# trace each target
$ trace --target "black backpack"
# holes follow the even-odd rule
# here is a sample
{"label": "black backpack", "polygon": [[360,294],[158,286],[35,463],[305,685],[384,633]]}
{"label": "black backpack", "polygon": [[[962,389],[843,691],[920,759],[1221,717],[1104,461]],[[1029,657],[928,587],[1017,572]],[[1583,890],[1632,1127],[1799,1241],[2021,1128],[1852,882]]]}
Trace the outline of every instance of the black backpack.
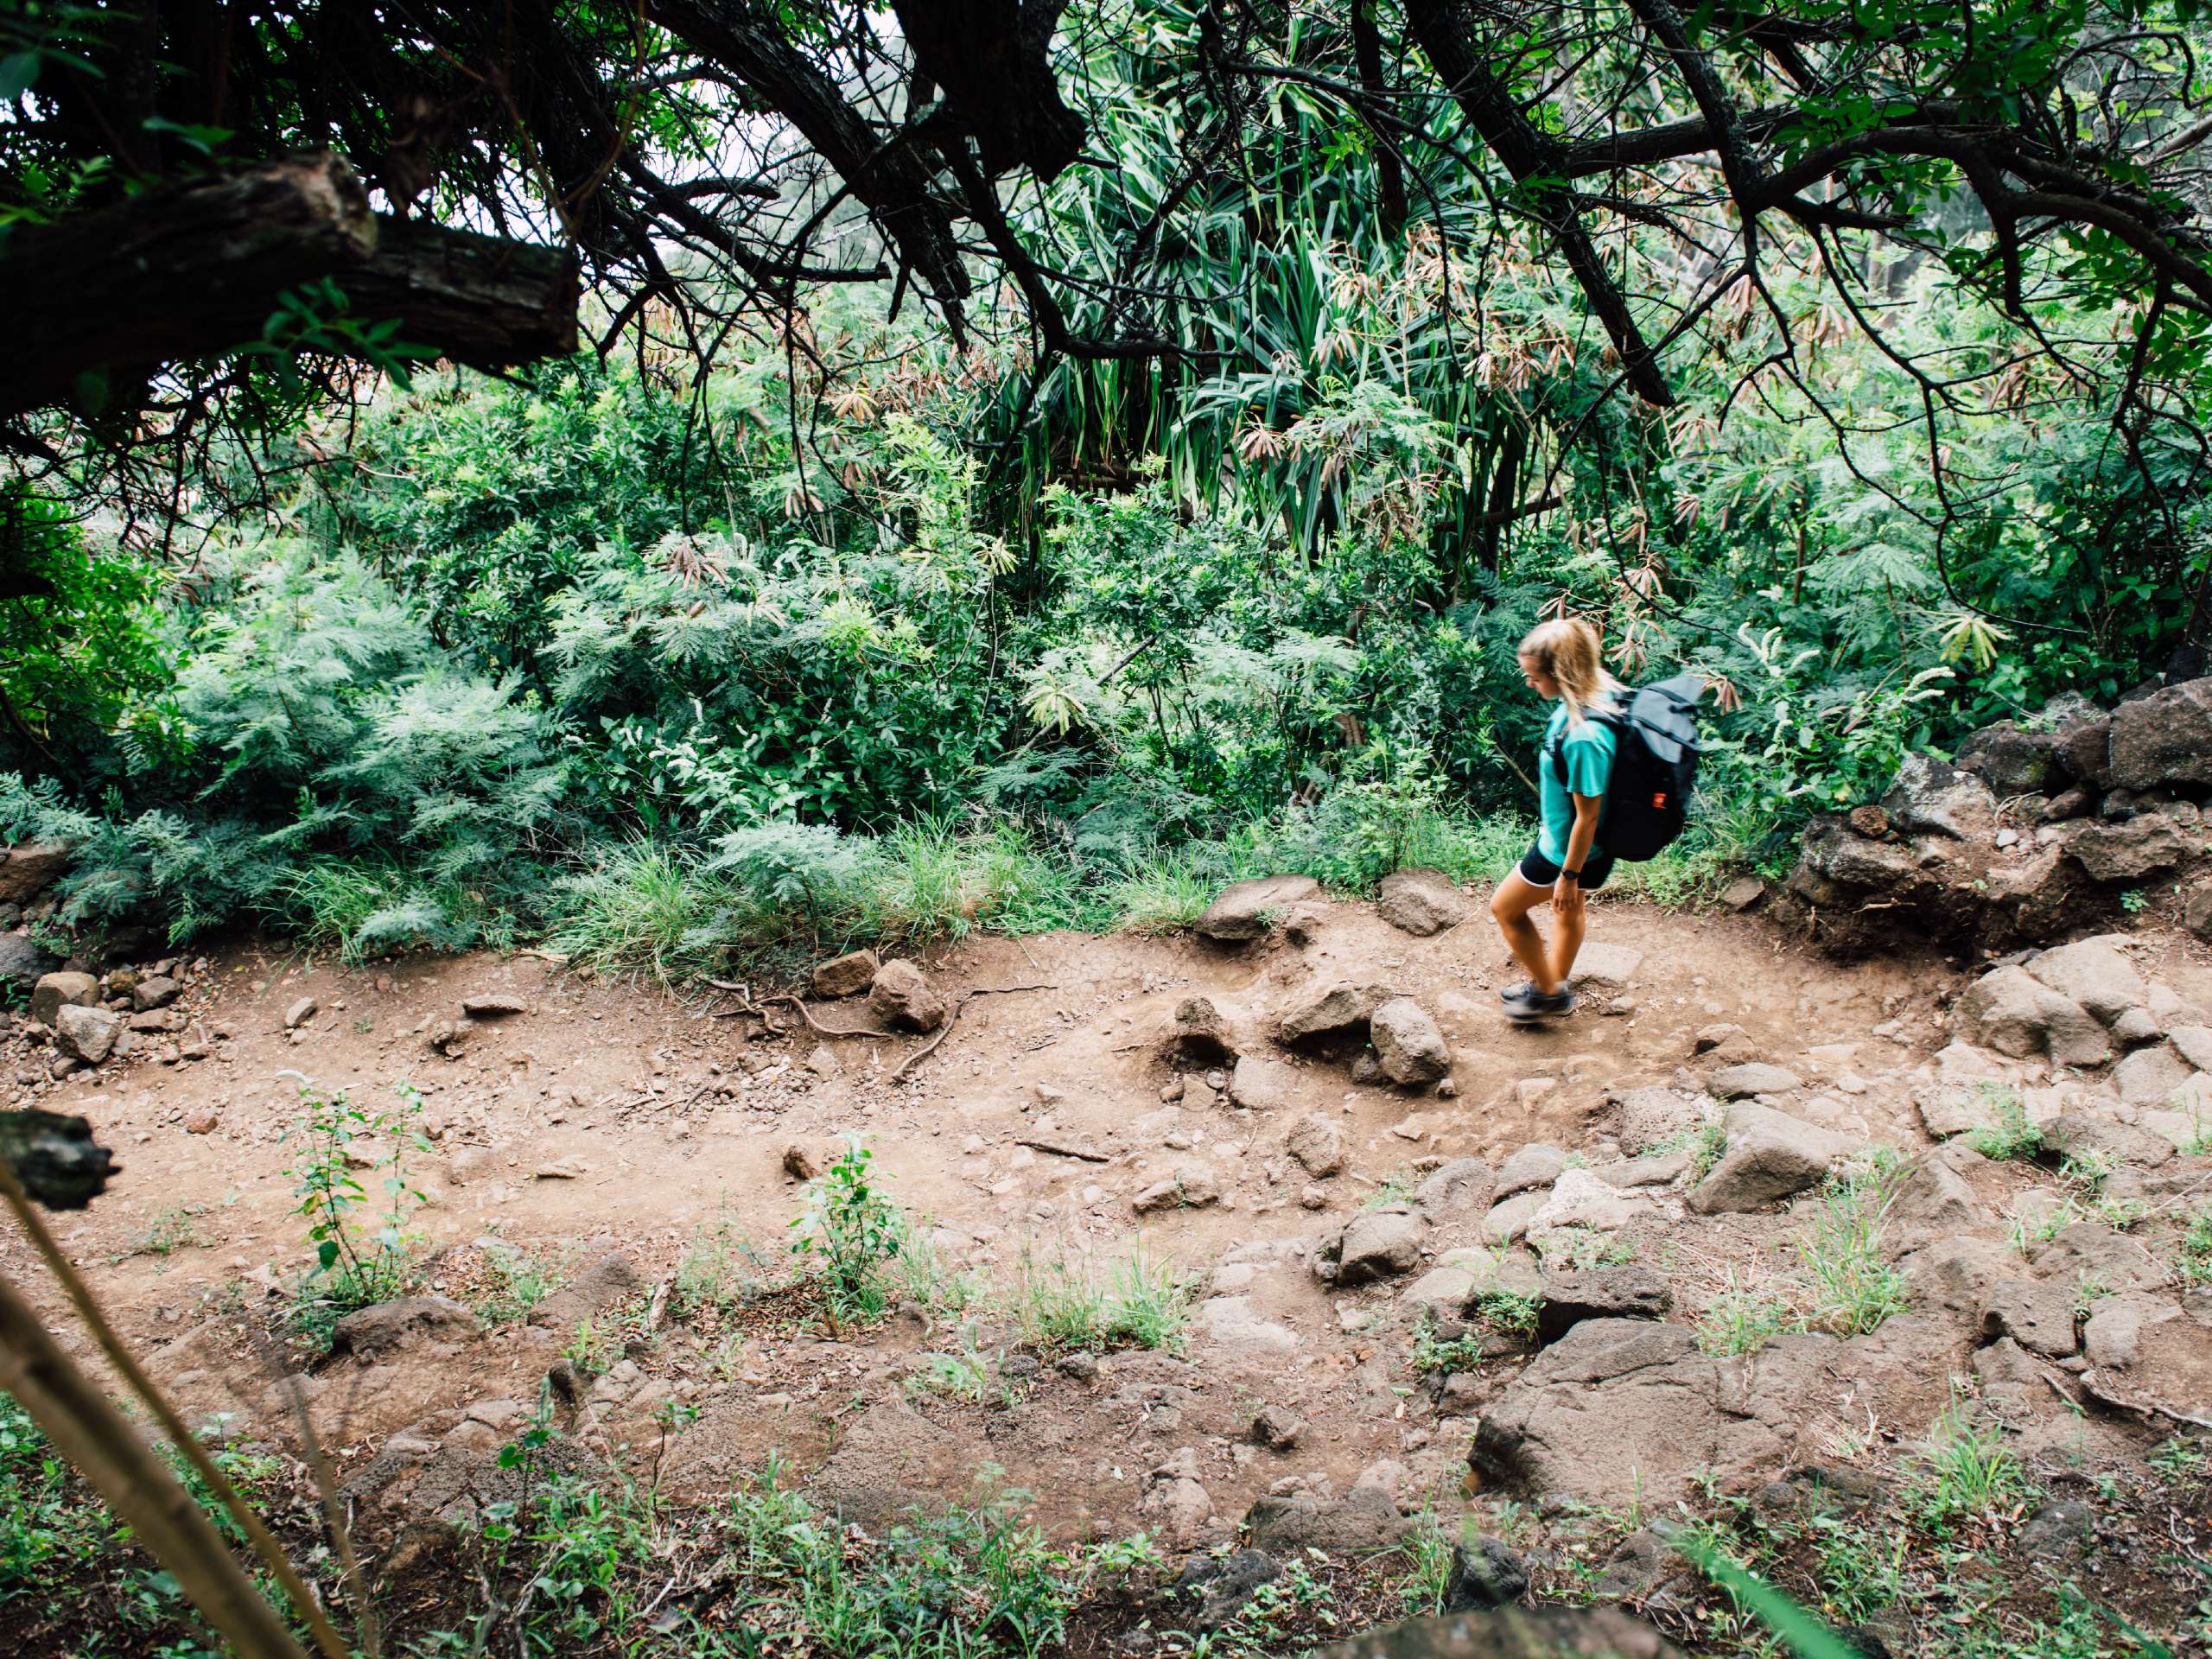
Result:
{"label": "black backpack", "polygon": [[[1706,685],[1702,677],[1692,671],[1637,689],[1629,695],[1625,709],[1592,710],[1590,715],[1616,733],[1616,751],[1597,832],[1597,844],[1615,859],[1637,862],[1653,858],[1681,833],[1694,784],[1699,756],[1696,704]],[[1553,744],[1549,754],[1560,783],[1567,782],[1561,744]]]}

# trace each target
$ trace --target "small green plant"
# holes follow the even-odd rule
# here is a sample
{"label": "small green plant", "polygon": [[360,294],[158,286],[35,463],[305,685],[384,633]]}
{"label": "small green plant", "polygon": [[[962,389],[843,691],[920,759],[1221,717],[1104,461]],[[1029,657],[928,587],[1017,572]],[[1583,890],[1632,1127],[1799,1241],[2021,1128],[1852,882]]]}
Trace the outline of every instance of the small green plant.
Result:
{"label": "small green plant", "polygon": [[1566,1226],[1549,1230],[1536,1245],[1547,1268],[1588,1270],[1602,1266],[1630,1264],[1637,1259],[1633,1246],[1618,1234],[1609,1234],[1583,1226]]}
{"label": "small green plant", "polygon": [[1986,1080],[1974,1084],[1969,1093],[1986,1107],[1993,1121],[1968,1131],[1965,1141],[1974,1151],[1993,1160],[2035,1158],[2043,1149],[2044,1140],[2041,1129],[2029,1119],[2018,1090],[2007,1084]]}
{"label": "small green plant", "polygon": [[569,1342],[562,1349],[562,1355],[581,1376],[589,1381],[604,1374],[614,1363],[615,1348],[610,1332],[588,1317],[580,1323]]}
{"label": "small green plant", "polygon": [[767,1260],[741,1227],[726,1199],[718,1205],[714,1219],[698,1227],[676,1266],[671,1284],[672,1299],[679,1316],[694,1319],[710,1311],[727,1318],[758,1300],[766,1288],[771,1276]]}
{"label": "small green plant", "polygon": [[2149,1458],[2150,1466],[2169,1484],[2184,1491],[2194,1491],[2212,1477],[2212,1450],[2204,1439],[2177,1437],[2161,1445]]}
{"label": "small green plant", "polygon": [[2194,1285],[2212,1282],[2212,1208],[2196,1211],[2179,1243],[2177,1263],[2177,1274],[2183,1283]]}
{"label": "small green plant", "polygon": [[898,1291],[936,1317],[958,1316],[983,1298],[985,1288],[976,1275],[956,1267],[933,1236],[931,1226],[925,1218],[909,1222],[904,1245],[889,1268]]}
{"label": "small green plant", "polygon": [[1980,1518],[2026,1498],[2032,1489],[2019,1459],[2003,1443],[2002,1431],[1965,1407],[1955,1404],[1941,1417],[1918,1460],[1918,1471],[1907,1492],[1907,1502],[1916,1520],[1936,1535],[1947,1536],[1963,1522]]}
{"label": "small green plant", "polygon": [[1732,1268],[1724,1288],[1709,1302],[1695,1326],[1700,1350],[1713,1355],[1738,1355],[1754,1351],[1772,1338],[1789,1329],[1794,1323],[1788,1305],[1772,1294],[1738,1285]]}
{"label": "small green plant", "polygon": [[2149,899],[2145,891],[2140,888],[2125,890],[2120,896],[2120,902],[2124,911],[2132,915],[2140,914],[2148,906]]}
{"label": "small green plant", "polygon": [[1727,1147],[1727,1131],[1725,1119],[1716,1115],[1705,1119],[1691,1134],[1687,1148],[1690,1156],[1690,1167],[1687,1179],[1693,1185],[1706,1178],[1725,1156]]}
{"label": "small green plant", "polygon": [[563,1281],[559,1264],[543,1256],[501,1243],[488,1249],[488,1259],[496,1281],[490,1289],[475,1300],[472,1307],[486,1328],[525,1321],[537,1306]]}
{"label": "small green plant", "polygon": [[1484,1344],[1481,1335],[1471,1334],[1449,1338],[1442,1337],[1433,1319],[1425,1313],[1415,1328],[1408,1362],[1414,1371],[1424,1376],[1474,1370],[1483,1361]]}
{"label": "small green plant", "polygon": [[1060,1257],[1042,1262],[1025,1256],[1015,1294],[1015,1317],[1025,1344],[1041,1355],[1081,1351],[1096,1353],[1129,1347],[1179,1353],[1187,1341],[1189,1311],[1196,1293],[1196,1284],[1172,1263],[1152,1259],[1139,1251],[1103,1275],[1090,1263]]}
{"label": "small green plant", "polygon": [[[338,1314],[402,1295],[415,1281],[415,1243],[405,1225],[423,1197],[407,1180],[406,1153],[429,1151],[429,1144],[415,1126],[422,1108],[421,1095],[410,1084],[398,1086],[396,1109],[372,1114],[351,1103],[343,1090],[326,1096],[302,1077],[298,1089],[305,1113],[294,1132],[305,1137],[302,1154],[294,1166],[296,1214],[308,1221],[308,1240],[315,1247],[315,1262],[307,1276],[320,1294],[300,1303],[301,1318],[308,1325],[320,1326]],[[383,1202],[375,1205],[353,1169],[356,1142],[380,1137],[387,1148],[375,1165]]]}
{"label": "small green plant", "polygon": [[168,1207],[156,1212],[145,1230],[132,1241],[125,1255],[149,1255],[165,1257],[181,1249],[204,1246],[206,1242],[197,1232],[196,1219],[207,1211],[205,1205],[190,1204]]}
{"label": "small green plant", "polygon": [[952,1397],[971,1405],[981,1405],[992,1396],[994,1389],[994,1363],[970,1342],[956,1351],[934,1351],[923,1356],[918,1370],[906,1381],[906,1392],[912,1396],[938,1395]]}
{"label": "small green plant", "polygon": [[867,1324],[880,1318],[889,1306],[880,1268],[901,1249],[907,1229],[896,1205],[871,1183],[872,1154],[855,1138],[824,1174],[809,1185],[807,1208],[791,1224],[797,1233],[791,1248],[797,1257],[820,1262],[824,1306],[833,1332],[848,1324]]}
{"label": "small green plant", "polygon": [[1799,1249],[1811,1285],[1813,1306],[1802,1322],[1803,1327],[1848,1336],[1867,1334],[1907,1306],[1903,1275],[1879,1254],[1883,1228],[1893,1190],[1890,1175],[1870,1169],[1832,1182],[1824,1193],[1821,1208]]}

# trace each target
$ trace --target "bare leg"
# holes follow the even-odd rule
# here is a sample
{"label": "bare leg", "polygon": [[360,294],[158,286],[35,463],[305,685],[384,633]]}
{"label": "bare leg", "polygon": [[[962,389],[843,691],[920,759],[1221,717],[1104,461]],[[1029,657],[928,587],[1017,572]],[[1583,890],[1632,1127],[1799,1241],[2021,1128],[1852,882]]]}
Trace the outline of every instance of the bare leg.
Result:
{"label": "bare leg", "polygon": [[[1493,895],[1490,908],[1506,944],[1539,992],[1548,995],[1555,993],[1564,981],[1550,964],[1542,935],[1531,919],[1531,912],[1549,901],[1551,890],[1531,884],[1516,871],[1508,874]],[[1565,956],[1570,964],[1580,941],[1580,929]]]}
{"label": "bare leg", "polygon": [[1565,988],[1586,932],[1586,912],[1578,911],[1569,918],[1554,912],[1548,958],[1548,968],[1555,982],[1554,988]]}

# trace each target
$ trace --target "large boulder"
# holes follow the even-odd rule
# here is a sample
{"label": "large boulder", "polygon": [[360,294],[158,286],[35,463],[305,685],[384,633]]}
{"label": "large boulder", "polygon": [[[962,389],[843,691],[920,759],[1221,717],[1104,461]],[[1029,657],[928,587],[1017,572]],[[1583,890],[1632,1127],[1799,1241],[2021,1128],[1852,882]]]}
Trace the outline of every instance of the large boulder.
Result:
{"label": "large boulder", "polygon": [[1546,1268],[1542,1274],[1536,1337],[1541,1344],[1554,1343],[1576,1325],[1592,1319],[1662,1319],[1673,1305],[1671,1285],[1665,1275],[1652,1268],[1634,1263],[1583,1269]]}
{"label": "large boulder", "polygon": [[52,1028],[58,1026],[60,1010],[65,1006],[92,1006],[99,1002],[99,982],[92,974],[79,971],[65,970],[46,973],[33,986],[29,1011],[34,1020]]}
{"label": "large boulder", "polygon": [[1955,759],[1960,769],[1980,776],[1999,799],[2043,792],[2052,777],[2055,734],[2025,730],[2011,721],[2003,721],[1973,734],[1960,746]]}
{"label": "large boulder", "polygon": [[1389,985],[1376,982],[1357,982],[1340,979],[1315,981],[1292,999],[1281,1014],[1277,1031],[1286,1043],[1342,1033],[1367,1022],[1379,1007],[1395,994]]}
{"label": "large boulder", "polygon": [[2099,1020],[2109,1024],[2128,1010],[2146,1005],[2149,989],[2134,965],[2119,947],[2124,943],[2123,936],[2102,935],[2037,953],[2025,963],[2026,970],[2035,980],[2084,1007]]}
{"label": "large boulder", "polygon": [[1318,899],[1323,895],[1320,886],[1311,878],[1301,875],[1280,875],[1253,879],[1232,884],[1217,896],[1197,922],[1195,930],[1204,937],[1221,942],[1243,942],[1266,934],[1278,913],[1299,901]]}
{"label": "large boulder", "polygon": [[1448,1074],[1452,1063],[1451,1052],[1436,1022],[1425,1008],[1409,998],[1397,995],[1377,1006],[1370,1020],[1370,1039],[1382,1070],[1393,1082],[1404,1085],[1416,1085],[1438,1081]]}
{"label": "large boulder", "polygon": [[1988,785],[1978,778],[1925,753],[1908,753],[1882,804],[1893,828],[1904,835],[1936,834],[1959,840],[1973,840],[1991,835],[1995,826],[1996,802]]}
{"label": "large boulder", "polygon": [[945,1022],[950,1008],[945,998],[931,985],[917,964],[900,957],[884,963],[874,976],[868,994],[869,1009],[892,1027],[919,1032],[932,1031]]}
{"label": "large boulder", "polygon": [[2080,1066],[2096,1065],[2112,1058],[2110,1038],[2092,1014],[2070,998],[2044,984],[2020,966],[2010,964],[1998,968],[1974,982],[1959,999],[1955,1011],[1959,1035],[1967,1042],[2018,1058],[2045,1052],[2058,1064]]}
{"label": "large boulder", "polygon": [[22,842],[9,849],[0,861],[0,904],[26,905],[39,896],[67,871],[72,852],[68,843],[54,840]]}
{"label": "large boulder", "polygon": [[1306,1493],[1261,1497],[1246,1514],[1245,1523],[1251,1546],[1280,1558],[1300,1556],[1308,1549],[1319,1550],[1335,1559],[1356,1560],[1395,1548],[1403,1541],[1412,1527],[1388,1491],[1376,1485],[1355,1485],[1340,1498],[1322,1499]]}
{"label": "large boulder", "polygon": [[1402,931],[1418,937],[1430,937],[1459,923],[1468,915],[1467,899],[1448,876],[1432,869],[1398,870],[1384,877],[1378,887],[1376,908],[1383,919]]}
{"label": "large boulder", "polygon": [[2109,743],[2109,778],[2113,787],[2144,790],[2174,785],[2212,785],[2212,680],[2201,679],[2164,688],[2148,696],[2121,704],[2112,715]]}
{"label": "large boulder", "polygon": [[57,968],[60,961],[25,933],[0,933],[0,984],[13,985],[34,984],[37,980]]}
{"label": "large boulder", "polygon": [[445,1296],[427,1294],[397,1299],[357,1310],[340,1318],[333,1331],[330,1347],[334,1354],[348,1354],[363,1362],[377,1359],[391,1351],[426,1343],[447,1346],[474,1338],[480,1332],[476,1316],[466,1306]]}
{"label": "large boulder", "polygon": [[2147,813],[2125,821],[2065,826],[2072,832],[2063,842],[2064,850],[2094,881],[2110,884],[2133,884],[2180,868],[2190,861],[2197,849],[2171,817],[2160,813]]}
{"label": "large boulder", "polygon": [[1741,1103],[1729,1111],[1727,1150],[1708,1174],[1687,1196],[1688,1207],[1700,1215],[1757,1211],[1821,1183],[1841,1160],[1859,1150],[1859,1141],[1786,1115]]}

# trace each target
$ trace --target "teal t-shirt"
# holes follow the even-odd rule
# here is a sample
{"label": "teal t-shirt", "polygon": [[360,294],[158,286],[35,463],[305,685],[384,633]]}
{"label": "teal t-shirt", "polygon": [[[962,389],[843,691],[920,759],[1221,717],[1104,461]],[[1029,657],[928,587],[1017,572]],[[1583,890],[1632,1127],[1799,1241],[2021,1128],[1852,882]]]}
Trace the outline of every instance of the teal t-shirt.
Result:
{"label": "teal t-shirt", "polygon": [[[1546,860],[1561,865],[1574,820],[1573,795],[1603,796],[1609,781],[1617,745],[1616,734],[1609,726],[1592,718],[1571,726],[1568,709],[1563,700],[1554,711],[1539,753],[1540,822],[1538,849]],[[1562,784],[1552,756],[1556,745],[1563,756],[1567,779]],[[1600,850],[1594,842],[1590,851],[1593,855]]]}

